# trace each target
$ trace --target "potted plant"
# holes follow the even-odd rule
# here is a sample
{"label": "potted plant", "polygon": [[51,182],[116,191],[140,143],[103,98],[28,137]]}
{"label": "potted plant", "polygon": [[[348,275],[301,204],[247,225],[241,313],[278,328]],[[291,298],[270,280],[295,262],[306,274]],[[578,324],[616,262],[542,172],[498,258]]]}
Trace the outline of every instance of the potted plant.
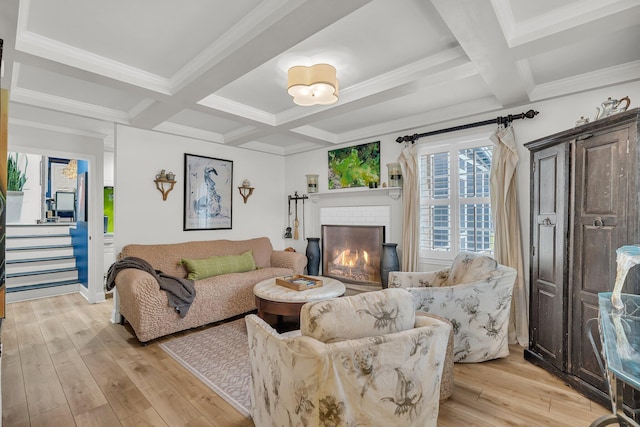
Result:
{"label": "potted plant", "polygon": [[22,201],[24,195],[23,190],[25,184],[27,180],[26,172],[28,164],[28,157],[24,155],[24,168],[20,167],[20,153],[14,153],[13,155],[9,154],[7,161],[7,190],[6,223],[16,223],[20,221]]}

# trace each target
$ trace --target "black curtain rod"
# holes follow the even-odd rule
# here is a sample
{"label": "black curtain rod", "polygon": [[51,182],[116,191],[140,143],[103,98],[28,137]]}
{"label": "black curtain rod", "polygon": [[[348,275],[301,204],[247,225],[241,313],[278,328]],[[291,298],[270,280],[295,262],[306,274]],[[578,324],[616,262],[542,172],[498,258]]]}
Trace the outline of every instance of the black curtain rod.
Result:
{"label": "black curtain rod", "polygon": [[514,120],[528,118],[534,118],[539,112],[532,109],[524,113],[514,115],[510,114],[506,116],[497,117],[497,118],[453,127],[419,134],[407,135],[397,138],[396,142],[400,143],[405,142],[409,142],[413,143],[418,139],[429,136],[445,133],[493,124],[503,125],[502,124],[508,125]]}

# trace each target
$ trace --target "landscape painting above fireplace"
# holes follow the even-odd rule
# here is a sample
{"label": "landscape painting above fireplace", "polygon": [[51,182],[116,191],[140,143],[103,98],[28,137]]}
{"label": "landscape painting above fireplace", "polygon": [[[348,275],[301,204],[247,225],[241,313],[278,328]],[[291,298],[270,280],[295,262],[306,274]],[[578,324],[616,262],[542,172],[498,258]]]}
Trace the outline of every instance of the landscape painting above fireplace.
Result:
{"label": "landscape painting above fireplace", "polygon": [[367,187],[371,183],[380,184],[380,141],[328,151],[328,186],[329,190],[354,187]]}
{"label": "landscape painting above fireplace", "polygon": [[322,225],[322,245],[323,275],[348,283],[377,285],[381,285],[380,270],[380,263],[382,248],[385,237],[385,226],[339,225]]}

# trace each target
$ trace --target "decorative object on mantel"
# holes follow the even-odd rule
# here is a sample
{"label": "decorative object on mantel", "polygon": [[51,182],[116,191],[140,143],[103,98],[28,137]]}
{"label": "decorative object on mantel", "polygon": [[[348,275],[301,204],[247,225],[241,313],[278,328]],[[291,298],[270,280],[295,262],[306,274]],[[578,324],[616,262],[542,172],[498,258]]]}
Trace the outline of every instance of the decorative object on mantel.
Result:
{"label": "decorative object on mantel", "polygon": [[316,64],[309,67],[303,66],[297,66],[291,67],[288,71],[288,77],[287,84],[288,92],[293,98],[294,103],[301,106],[324,105],[335,104],[338,100],[339,85],[336,76],[336,68],[328,64]]}
{"label": "decorative object on mantel", "polygon": [[319,242],[320,238],[315,237],[307,238],[308,243],[306,248],[307,264],[307,270],[308,274],[316,276],[319,275],[319,269],[321,257]]}
{"label": "decorative object on mantel", "polygon": [[438,130],[417,134],[401,136],[396,139],[397,143],[408,142],[415,143],[416,140],[424,137],[467,129],[491,124],[495,124],[508,126],[513,120],[528,118],[531,119],[540,113],[532,109],[524,113],[513,115],[501,116],[494,119],[471,123]]}
{"label": "decorative object on mantel", "polygon": [[388,169],[388,173],[389,185],[391,187],[402,187],[402,173],[401,168],[399,163],[388,163],[387,165]]}
{"label": "decorative object on mantel", "polygon": [[[627,95],[619,100],[613,99],[610,96],[606,101],[602,102],[600,107],[596,107],[597,112],[594,121],[600,119],[607,117],[614,114],[626,111],[630,105],[630,100]],[[627,104],[622,107],[619,105],[623,103],[624,100]]]}
{"label": "decorative object on mantel", "polygon": [[382,288],[385,289],[388,287],[388,277],[390,271],[399,271],[399,261],[397,251],[397,243],[382,243],[382,253],[380,261],[380,273]]}
{"label": "decorative object on mantel", "polygon": [[245,204],[247,203],[247,199],[252,195],[254,188],[255,187],[251,187],[251,183],[248,179],[244,179],[242,183],[242,186],[238,187],[238,189],[240,194],[243,198]]}
{"label": "decorative object on mantel", "polygon": [[164,169],[158,174],[156,174],[154,181],[158,190],[162,193],[163,201],[166,201],[168,195],[173,189],[176,182],[175,179],[175,174],[172,172],[165,173]]}
{"label": "decorative object on mantel", "polygon": [[306,175],[307,187],[307,192],[310,193],[317,193],[318,191],[318,179],[319,175],[317,174],[308,174]]}

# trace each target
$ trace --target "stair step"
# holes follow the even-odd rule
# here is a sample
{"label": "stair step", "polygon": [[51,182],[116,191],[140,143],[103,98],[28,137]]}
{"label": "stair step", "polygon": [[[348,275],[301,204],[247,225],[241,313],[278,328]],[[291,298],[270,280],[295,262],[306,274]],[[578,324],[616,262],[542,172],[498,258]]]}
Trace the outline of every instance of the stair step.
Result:
{"label": "stair step", "polygon": [[76,261],[74,255],[63,256],[10,260],[6,261],[6,271],[7,275],[22,273],[27,273],[29,272],[34,273],[45,270],[57,269],[76,268]]}
{"label": "stair step", "polygon": [[48,224],[7,224],[6,231],[7,236],[14,236],[32,234],[44,235],[51,234],[60,234],[64,233],[69,234],[70,225],[66,224],[46,223]]}
{"label": "stair step", "polygon": [[48,288],[68,285],[73,284],[79,284],[78,280],[64,280],[60,281],[54,282],[49,282],[37,284],[15,287],[11,288],[7,288],[7,293],[13,293],[20,292],[28,290]]}
{"label": "stair step", "polygon": [[13,235],[6,235],[7,240],[8,239],[24,239],[45,238],[66,237],[70,237],[70,234],[66,233],[63,234],[35,234]]}
{"label": "stair step", "polygon": [[78,268],[60,268],[58,269],[52,269],[37,271],[10,273],[6,273],[6,285],[7,289],[42,284],[49,282],[54,282],[72,280],[78,281]]}
{"label": "stair step", "polygon": [[24,259],[10,260],[6,261],[6,265],[12,264],[16,264],[36,262],[49,261],[56,261],[73,259],[76,258],[72,255],[67,255],[69,256],[60,256],[50,257],[36,258]]}
{"label": "stair step", "polygon": [[32,246],[9,248],[6,249],[6,256],[7,262],[11,261],[33,259],[41,258],[51,256],[73,256],[73,245],[50,245],[48,246]]}
{"label": "stair step", "polygon": [[35,272],[13,273],[7,273],[6,276],[7,279],[15,277],[20,277],[32,275],[38,275],[63,272],[74,270],[77,270],[77,268],[60,268],[58,269],[53,269],[43,270]]}
{"label": "stair step", "polygon": [[6,236],[6,245],[7,249],[11,249],[20,247],[46,246],[71,244],[71,235],[42,235],[36,236],[32,235],[18,236]]}

